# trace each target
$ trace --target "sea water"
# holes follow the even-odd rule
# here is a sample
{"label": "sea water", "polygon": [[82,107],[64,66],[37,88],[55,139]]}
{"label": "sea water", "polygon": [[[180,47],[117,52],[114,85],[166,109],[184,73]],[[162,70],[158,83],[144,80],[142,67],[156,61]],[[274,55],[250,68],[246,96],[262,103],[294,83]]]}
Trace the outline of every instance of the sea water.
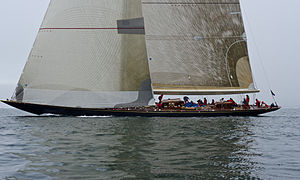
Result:
{"label": "sea water", "polygon": [[257,117],[224,117],[202,118],[177,118],[113,117],[69,117],[47,116],[36,116],[13,109],[0,109],[0,179],[118,179],[250,179],[299,179],[300,175],[300,109],[283,109],[277,112]]}

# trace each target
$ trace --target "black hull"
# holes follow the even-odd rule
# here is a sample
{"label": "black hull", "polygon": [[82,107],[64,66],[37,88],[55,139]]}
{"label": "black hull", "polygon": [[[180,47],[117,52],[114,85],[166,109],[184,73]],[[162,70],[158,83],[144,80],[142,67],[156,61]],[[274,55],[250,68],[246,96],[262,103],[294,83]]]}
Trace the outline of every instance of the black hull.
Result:
{"label": "black hull", "polygon": [[154,117],[205,117],[228,116],[258,116],[258,115],[278,110],[280,109],[279,107],[271,108],[266,108],[243,110],[226,110],[204,111],[193,110],[173,111],[157,111],[135,110],[122,110],[106,109],[88,108],[66,107],[45,105],[28,103],[23,103],[11,101],[1,101],[4,103],[21,110],[35,114],[39,115],[44,114],[53,114],[71,116],[131,116]]}

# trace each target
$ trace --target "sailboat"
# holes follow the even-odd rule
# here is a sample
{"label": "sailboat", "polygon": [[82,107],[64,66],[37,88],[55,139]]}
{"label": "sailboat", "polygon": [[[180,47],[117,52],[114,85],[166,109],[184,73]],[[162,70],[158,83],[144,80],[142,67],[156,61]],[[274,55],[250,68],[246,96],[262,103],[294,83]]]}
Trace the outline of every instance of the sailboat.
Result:
{"label": "sailboat", "polygon": [[19,109],[36,114],[43,114],[48,113],[64,115],[106,115],[129,116],[250,116],[278,110],[280,107],[264,108],[231,109],[215,108],[203,110],[180,107],[161,109],[150,105],[154,100],[154,94],[177,95],[217,95],[258,93],[253,81],[247,46],[247,39],[244,27],[239,0],[165,0],[161,1],[151,0],[51,0],[49,6],[29,57],[12,98],[3,102]]}

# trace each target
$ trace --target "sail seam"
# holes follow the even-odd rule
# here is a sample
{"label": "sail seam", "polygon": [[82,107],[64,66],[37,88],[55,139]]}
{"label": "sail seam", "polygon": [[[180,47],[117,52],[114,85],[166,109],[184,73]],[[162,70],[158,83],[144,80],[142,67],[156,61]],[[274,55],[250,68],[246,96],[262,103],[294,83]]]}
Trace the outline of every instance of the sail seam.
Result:
{"label": "sail seam", "polygon": [[187,5],[193,4],[208,5],[222,5],[227,4],[225,5],[229,4],[228,5],[236,4],[240,4],[239,2],[233,3],[235,2],[229,3],[224,3],[226,2],[222,3],[215,3],[213,2],[209,3],[205,3],[201,2],[203,3],[190,2],[192,3],[188,2],[143,2],[143,4],[176,4],[174,5],[179,4],[189,4]]}
{"label": "sail seam", "polygon": [[40,28],[40,30],[109,30],[114,29],[112,30],[125,29],[143,29],[145,28],[140,28],[136,27],[138,28],[132,27],[134,28]]}
{"label": "sail seam", "polygon": [[[189,35],[183,36],[172,36],[156,35],[146,35],[147,40],[187,40],[187,38],[189,38],[195,40],[193,36],[187,36]],[[222,36],[218,37],[200,37],[198,41],[201,40],[218,39],[239,39],[242,37],[240,36]]]}

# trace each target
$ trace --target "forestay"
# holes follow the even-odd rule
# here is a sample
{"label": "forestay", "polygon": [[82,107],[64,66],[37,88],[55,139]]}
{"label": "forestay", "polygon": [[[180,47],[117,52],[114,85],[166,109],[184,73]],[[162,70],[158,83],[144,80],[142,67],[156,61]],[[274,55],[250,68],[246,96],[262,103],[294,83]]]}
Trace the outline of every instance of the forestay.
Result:
{"label": "forestay", "polygon": [[247,48],[246,36],[241,13],[240,4],[238,0],[142,0],[144,21],[145,19],[146,42],[151,78],[153,85],[153,89],[156,94],[233,94],[258,92],[254,86]]}
{"label": "forestay", "polygon": [[21,102],[34,103],[60,106],[93,108],[116,107],[142,106],[146,105],[153,97],[146,52],[142,12],[141,0],[52,0],[45,17],[15,92],[14,99]]}

